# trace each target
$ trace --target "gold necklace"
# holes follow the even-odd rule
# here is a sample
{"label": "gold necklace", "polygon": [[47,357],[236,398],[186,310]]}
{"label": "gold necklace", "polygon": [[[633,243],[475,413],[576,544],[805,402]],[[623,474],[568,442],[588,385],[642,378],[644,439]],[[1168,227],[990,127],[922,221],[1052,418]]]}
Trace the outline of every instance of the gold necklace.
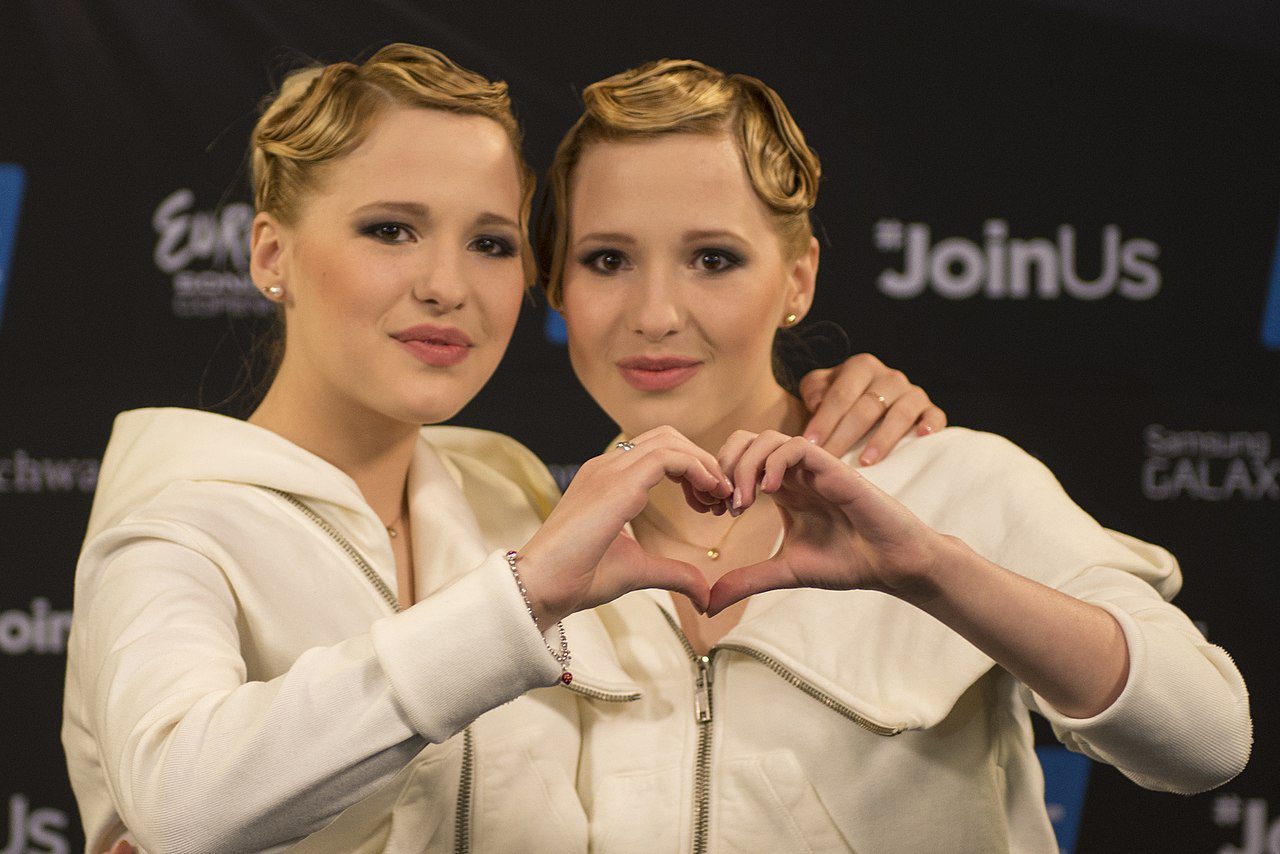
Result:
{"label": "gold necklace", "polygon": [[743,515],[736,516],[716,543],[709,547],[690,541],[675,534],[664,524],[658,524],[656,519],[659,515],[654,511],[649,514],[644,514],[646,519],[654,528],[667,537],[676,541],[704,552],[707,558],[711,560],[716,560],[720,558],[722,548],[735,527]]}
{"label": "gold necklace", "polygon": [[400,524],[405,514],[405,506],[402,504],[400,511],[391,524],[383,524],[390,538],[394,539],[399,536],[396,526]]}

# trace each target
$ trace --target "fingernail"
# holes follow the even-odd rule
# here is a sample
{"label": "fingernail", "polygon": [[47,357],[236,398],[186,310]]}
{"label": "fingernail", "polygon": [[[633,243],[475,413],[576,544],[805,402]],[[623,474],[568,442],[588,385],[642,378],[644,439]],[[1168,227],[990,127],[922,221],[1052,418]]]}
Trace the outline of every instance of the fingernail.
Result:
{"label": "fingernail", "polygon": [[741,511],[742,497],[739,488],[735,487],[733,492],[732,509]]}
{"label": "fingernail", "polygon": [[876,448],[866,448],[860,458],[860,462],[864,465],[870,465],[876,462],[880,457],[880,451]]}
{"label": "fingernail", "polygon": [[819,444],[819,439],[817,434],[807,432],[803,434],[803,438],[807,441],[813,444]]}
{"label": "fingernail", "polygon": [[925,435],[929,434],[933,432],[933,426],[926,424],[922,424],[918,429],[918,435]]}

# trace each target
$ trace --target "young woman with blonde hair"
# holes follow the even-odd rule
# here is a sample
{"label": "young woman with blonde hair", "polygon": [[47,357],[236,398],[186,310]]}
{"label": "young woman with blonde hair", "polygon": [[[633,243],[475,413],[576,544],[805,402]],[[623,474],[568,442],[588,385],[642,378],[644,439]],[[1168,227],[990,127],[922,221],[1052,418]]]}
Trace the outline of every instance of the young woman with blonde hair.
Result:
{"label": "young woman with blonde hair", "polygon": [[[524,448],[501,434],[432,425],[454,416],[486,382],[506,349],[533,268],[525,231],[533,185],[504,85],[490,82],[428,49],[392,44],[362,62],[313,67],[288,78],[253,130],[252,276],[285,320],[282,357],[265,397],[246,422],[188,409],[140,410],[119,415],[109,444],[76,579],[75,619],[69,645],[63,739],[90,852],[135,842],[152,851],[318,851],[584,850],[588,831],[574,787],[579,755],[577,696],[612,697],[616,686],[592,675],[609,670],[602,626],[589,609],[637,587],[669,587],[705,608],[709,585],[689,563],[646,553],[621,531],[659,481],[678,483],[694,508],[717,507],[732,492],[714,456],[665,426],[634,436],[629,453],[610,452],[588,462],[563,501],[544,467]],[[928,425],[941,417],[901,379],[860,364],[853,389],[884,381]],[[850,393],[848,379],[835,381],[835,403]]]}
{"label": "young woman with blonde hair", "polygon": [[1251,726],[1245,685],[1226,652],[1209,644],[1169,599],[1181,584],[1177,564],[1165,550],[1104,529],[1073,504],[1045,467],[1001,437],[955,428],[909,440],[875,468],[857,468],[856,451],[842,459],[799,437],[806,409],[774,376],[773,351],[777,331],[806,316],[813,299],[820,253],[807,219],[819,188],[820,164],[778,95],[761,81],[684,60],[665,60],[623,72],[586,88],[584,114],[561,143],[551,172],[552,218],[546,231],[547,295],[564,313],[571,361],[581,382],[629,438],[668,424],[716,457],[735,488],[724,515],[691,512],[678,486],[659,483],[630,525],[646,551],[694,564],[712,587],[709,613],[662,591],[638,591],[596,609],[633,702],[580,701],[584,744],[577,776],[595,851],[1057,851],[1032,740],[1029,709],[1046,716],[1063,742],[1150,788],[1188,793],[1216,786],[1240,772],[1250,752]]}

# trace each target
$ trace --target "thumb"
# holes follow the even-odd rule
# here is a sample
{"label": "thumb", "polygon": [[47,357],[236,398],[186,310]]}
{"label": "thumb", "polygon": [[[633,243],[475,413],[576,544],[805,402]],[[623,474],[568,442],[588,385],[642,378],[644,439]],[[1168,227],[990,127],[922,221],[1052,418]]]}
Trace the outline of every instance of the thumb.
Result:
{"label": "thumb", "polygon": [[794,588],[802,586],[790,569],[782,561],[772,558],[765,561],[735,569],[722,576],[711,589],[707,616],[714,616],[729,606],[754,594],[776,589]]}
{"label": "thumb", "polygon": [[700,613],[706,613],[709,603],[711,592],[706,579],[701,571],[687,562],[646,553],[641,575],[636,581],[635,588],[656,588],[686,595]]}

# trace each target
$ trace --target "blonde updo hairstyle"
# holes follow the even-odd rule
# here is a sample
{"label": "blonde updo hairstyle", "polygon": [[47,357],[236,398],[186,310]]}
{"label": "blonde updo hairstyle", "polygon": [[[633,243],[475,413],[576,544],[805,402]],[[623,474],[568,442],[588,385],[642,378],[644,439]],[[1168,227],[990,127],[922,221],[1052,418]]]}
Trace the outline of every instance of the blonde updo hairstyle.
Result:
{"label": "blonde updo hairstyle", "polygon": [[[251,179],[256,211],[269,213],[286,224],[293,224],[308,192],[320,184],[326,166],[360,145],[383,110],[395,105],[417,107],[484,116],[497,122],[509,136],[519,169],[522,193],[519,226],[525,236],[535,180],[521,153],[522,134],[514,116],[505,82],[494,82],[460,66],[434,49],[401,43],[385,46],[360,64],[345,62],[305,67],[288,74],[277,92],[263,100],[251,143]],[[527,281],[532,282],[537,271],[526,239],[521,253]]]}
{"label": "blonde updo hairstyle", "polygon": [[670,133],[729,134],[736,143],[754,191],[772,215],[789,261],[806,252],[812,235],[809,213],[815,203],[821,171],[820,163],[778,94],[759,79],[741,74],[727,75],[698,61],[662,59],[636,67],[590,85],[583,92],[584,112],[559,144],[549,175],[550,203],[540,223],[540,252],[543,286],[550,304],[559,309],[569,230],[569,210],[574,170],[584,151],[592,143],[651,138]]}

